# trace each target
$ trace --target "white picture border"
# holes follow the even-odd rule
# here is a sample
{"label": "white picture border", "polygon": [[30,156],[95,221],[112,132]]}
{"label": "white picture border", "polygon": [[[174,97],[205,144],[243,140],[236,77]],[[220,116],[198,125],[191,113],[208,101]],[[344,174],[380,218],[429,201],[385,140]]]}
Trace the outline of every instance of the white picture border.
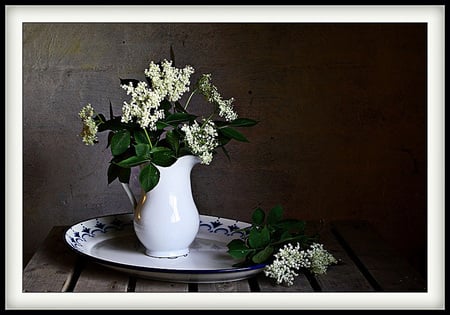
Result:
{"label": "white picture border", "polygon": [[[5,194],[5,306],[6,310],[23,309],[177,309],[181,310],[194,309],[394,309],[444,309],[445,248],[444,243],[444,103],[444,6],[248,6],[94,6],[5,6],[6,66],[6,113],[5,158],[6,163]],[[73,293],[22,293],[22,100],[22,23],[73,22],[79,23],[98,22],[118,23],[123,22],[165,22],[259,22],[263,23],[342,22],[423,22],[428,24],[428,228],[428,293],[324,293],[221,293],[217,294],[203,293],[110,293],[81,294]]]}

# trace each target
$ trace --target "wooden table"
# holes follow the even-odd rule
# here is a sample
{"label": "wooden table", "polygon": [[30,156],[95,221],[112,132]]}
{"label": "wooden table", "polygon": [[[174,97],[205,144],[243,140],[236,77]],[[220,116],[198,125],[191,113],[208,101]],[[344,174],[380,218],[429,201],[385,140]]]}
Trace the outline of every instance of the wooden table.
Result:
{"label": "wooden table", "polygon": [[298,277],[292,286],[274,285],[263,273],[246,280],[218,283],[172,283],[139,278],[101,266],[78,254],[71,250],[62,238],[66,227],[58,226],[53,228],[44,242],[23,270],[23,292],[318,292],[427,292],[427,284],[420,274],[382,240],[371,225],[364,221],[336,221],[324,225],[321,231],[321,244],[339,260],[339,264],[330,267],[326,275],[314,276],[302,274]]}

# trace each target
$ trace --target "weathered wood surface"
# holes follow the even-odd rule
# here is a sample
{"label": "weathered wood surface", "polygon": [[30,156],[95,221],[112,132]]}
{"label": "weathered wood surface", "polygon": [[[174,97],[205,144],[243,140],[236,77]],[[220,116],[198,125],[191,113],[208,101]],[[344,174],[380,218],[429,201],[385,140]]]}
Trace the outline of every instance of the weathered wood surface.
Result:
{"label": "weathered wood surface", "polygon": [[419,273],[414,269],[403,259],[385,242],[368,222],[362,221],[348,222],[350,221],[335,221],[333,225],[332,229],[343,244],[354,258],[355,264],[359,266],[362,271],[367,273],[366,276],[373,284],[377,291],[396,292],[413,292],[411,291],[424,292],[427,288],[426,283]]}
{"label": "weathered wood surface", "polygon": [[213,283],[175,283],[139,278],[100,265],[78,255],[65,244],[63,237],[66,227],[56,227],[51,230],[46,240],[32,258],[23,271],[23,292],[30,292],[321,292],[362,292],[381,291],[404,292],[417,291],[426,292],[426,283],[419,274],[391,249],[379,236],[370,224],[361,221],[353,222],[335,222],[321,226],[308,222],[309,233],[320,228],[320,243],[338,259],[339,263],[329,267],[325,275],[298,274],[292,286],[278,285],[271,279],[261,273],[249,279],[236,281]]}
{"label": "weathered wood surface", "polygon": [[66,228],[59,226],[52,229],[44,242],[24,269],[23,288],[23,292],[61,292],[66,291],[69,286],[75,270],[76,263],[79,258],[76,253],[70,250],[63,240],[63,236]]}
{"label": "weathered wood surface", "polygon": [[248,281],[249,280],[241,280],[237,281],[226,282],[212,283],[199,283],[198,286],[198,292],[250,292],[250,285]]}

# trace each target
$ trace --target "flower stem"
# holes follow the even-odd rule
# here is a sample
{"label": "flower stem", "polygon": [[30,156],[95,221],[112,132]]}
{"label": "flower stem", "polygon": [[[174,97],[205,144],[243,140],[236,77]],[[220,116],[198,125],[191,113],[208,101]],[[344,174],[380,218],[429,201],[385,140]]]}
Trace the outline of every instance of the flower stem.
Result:
{"label": "flower stem", "polygon": [[151,150],[153,146],[152,147],[152,143],[146,129],[144,127],[143,129],[149,143],[150,147]]}
{"label": "flower stem", "polygon": [[185,105],[184,109],[186,110],[192,97],[198,90],[198,88],[196,88],[190,95]]}

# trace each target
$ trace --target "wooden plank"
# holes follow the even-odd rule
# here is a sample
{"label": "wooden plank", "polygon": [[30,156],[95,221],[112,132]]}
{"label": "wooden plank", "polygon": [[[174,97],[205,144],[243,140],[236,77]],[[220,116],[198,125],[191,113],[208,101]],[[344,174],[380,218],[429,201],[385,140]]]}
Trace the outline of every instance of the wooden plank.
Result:
{"label": "wooden plank", "polygon": [[374,228],[368,222],[362,221],[355,221],[351,222],[345,221],[334,221],[332,226],[336,234],[360,264],[360,268],[367,271],[367,276],[380,287],[379,290],[390,292],[407,292],[411,291],[418,292],[423,292],[427,290],[426,283],[419,273],[401,257],[385,242]]}
{"label": "wooden plank", "polygon": [[141,278],[137,278],[134,291],[137,292],[188,292],[189,286],[187,283],[177,283],[161,281],[146,279]]}
{"label": "wooden plank", "polygon": [[306,276],[303,273],[299,273],[299,276],[296,277],[292,286],[288,286],[284,284],[276,284],[275,280],[266,276],[262,273],[256,277],[259,287],[259,291],[264,292],[314,292],[314,290]]}
{"label": "wooden plank", "polygon": [[358,292],[375,291],[368,280],[355,264],[353,260],[349,257],[344,249],[332,233],[329,226],[327,226],[320,231],[320,236],[319,243],[323,244],[325,249],[333,255],[338,260],[338,264],[329,266],[326,274],[322,275],[316,275],[315,278],[322,291],[331,292]]}
{"label": "wooden plank", "polygon": [[214,283],[199,283],[198,286],[198,292],[250,292],[250,286],[248,280],[239,280],[237,281],[224,282]]}
{"label": "wooden plank", "polygon": [[78,256],[69,247],[64,241],[63,236],[67,227],[61,226],[57,226],[52,229],[42,244],[24,269],[23,274],[23,292],[63,292],[67,290],[70,284],[71,279],[74,273],[76,263]]}
{"label": "wooden plank", "polygon": [[88,261],[85,266],[81,273],[75,286],[73,292],[127,292],[128,289],[129,277],[127,274],[105,267],[90,261]]}

